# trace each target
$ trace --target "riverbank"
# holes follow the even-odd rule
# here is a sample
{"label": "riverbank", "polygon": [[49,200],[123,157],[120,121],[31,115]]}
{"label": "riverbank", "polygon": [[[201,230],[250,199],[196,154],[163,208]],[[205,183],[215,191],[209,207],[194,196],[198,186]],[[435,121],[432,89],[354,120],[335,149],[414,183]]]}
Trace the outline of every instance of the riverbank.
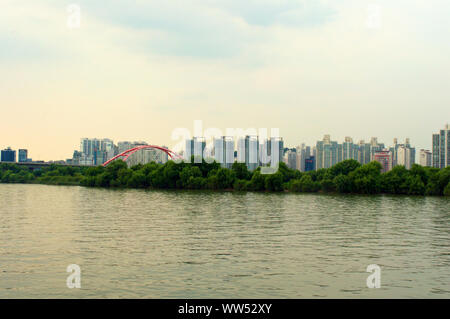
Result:
{"label": "riverbank", "polygon": [[261,174],[260,168],[250,173],[244,163],[234,163],[231,169],[223,168],[217,163],[177,163],[170,161],[164,164],[151,163],[128,168],[125,162],[118,160],[105,167],[71,167],[54,165],[40,170],[32,170],[13,164],[0,163],[0,183],[19,183],[116,188],[173,189],[200,189],[234,191],[251,191],[311,193],[389,194],[450,196],[450,167],[443,169],[424,167],[415,164],[409,171],[402,166],[396,166],[391,171],[381,174],[381,165],[375,161],[361,166],[357,161],[351,160],[343,161],[328,169],[321,169],[304,173],[290,169],[282,162],[277,172],[269,175]]}

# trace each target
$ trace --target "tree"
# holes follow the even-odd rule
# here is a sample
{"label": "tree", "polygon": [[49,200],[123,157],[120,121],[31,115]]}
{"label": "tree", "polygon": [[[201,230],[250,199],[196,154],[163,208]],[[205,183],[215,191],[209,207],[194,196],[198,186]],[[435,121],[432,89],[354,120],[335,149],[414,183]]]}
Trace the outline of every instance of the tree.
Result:
{"label": "tree", "polygon": [[189,180],[189,188],[194,189],[204,189],[206,186],[206,179],[202,177],[193,177],[191,176]]}
{"label": "tree", "polygon": [[354,186],[353,192],[365,194],[376,194],[380,192],[381,188],[381,173],[380,175],[381,168],[381,164],[375,161],[364,165],[349,173],[349,177],[351,181]]}
{"label": "tree", "polygon": [[411,175],[407,177],[406,183],[408,186],[408,194],[411,195],[424,195],[425,191],[425,186],[422,180],[419,175],[413,176]]}
{"label": "tree", "polygon": [[409,186],[404,183],[409,173],[407,169],[403,166],[399,165],[394,167],[391,171],[381,175],[381,188],[382,192],[390,194],[408,194]]}
{"label": "tree", "polygon": [[111,186],[127,186],[128,184],[128,182],[131,177],[133,173],[134,172],[126,167],[124,168],[122,168],[117,171],[117,177],[114,181],[114,183],[111,182]]}
{"label": "tree", "polygon": [[204,183],[199,183],[199,179],[195,180],[195,178],[202,178],[202,173],[199,168],[200,167],[187,165],[183,168],[179,174],[180,179],[179,181],[182,188],[191,188],[195,189],[200,188],[203,184]]}
{"label": "tree", "polygon": [[319,182],[315,182],[313,181],[311,176],[309,175],[304,175],[300,180],[302,193],[303,192],[316,192],[320,189],[320,185]]}
{"label": "tree", "polygon": [[245,163],[234,162],[232,166],[232,170],[233,170],[237,179],[242,179],[249,180],[251,177],[251,173],[249,172]]}
{"label": "tree", "polygon": [[167,181],[164,176],[164,166],[161,166],[161,167],[155,170],[151,171],[147,177],[147,180],[149,180],[149,185],[155,188],[160,188],[162,189],[167,188]]}
{"label": "tree", "polygon": [[214,190],[219,189],[219,183],[218,178],[216,174],[214,174],[207,177],[207,188],[210,189]]}
{"label": "tree", "polygon": [[321,189],[325,192],[334,192],[335,190],[335,184],[334,184],[332,179],[328,178],[325,179],[324,179],[320,182],[321,186]]}
{"label": "tree", "polygon": [[292,192],[301,192],[302,190],[302,184],[300,180],[301,179],[292,179],[288,184],[288,190]]}
{"label": "tree", "polygon": [[133,188],[144,188],[148,187],[148,184],[146,176],[143,171],[139,170],[136,170],[132,172],[132,174],[127,183],[127,186]]}
{"label": "tree", "polygon": [[336,190],[340,193],[347,193],[351,192],[352,188],[351,181],[349,177],[348,176],[341,173],[333,179],[333,183]]}
{"label": "tree", "polygon": [[450,181],[445,188],[443,194],[446,196],[450,196]]}
{"label": "tree", "polygon": [[[102,166],[96,166],[94,167],[88,167],[88,168],[85,172],[85,176],[96,176],[104,172],[105,168]],[[114,162],[110,164],[111,166]]]}
{"label": "tree", "polygon": [[295,173],[297,170],[290,169],[284,162],[280,162],[278,166],[278,170],[277,173],[280,173],[282,177],[283,181],[283,182],[287,182],[291,179],[295,178],[295,176],[301,177],[299,175]]}
{"label": "tree", "polygon": [[252,190],[256,191],[260,191],[265,189],[265,176],[267,175],[262,175],[259,168],[258,169],[254,171],[251,179],[249,184],[249,188]]}
{"label": "tree", "polygon": [[112,179],[112,175],[108,172],[103,172],[95,177],[95,186],[100,187],[108,187],[110,186],[110,182]]}
{"label": "tree", "polygon": [[357,161],[353,159],[349,159],[338,163],[329,169],[329,172],[330,170],[332,176],[335,177],[341,174],[343,175],[347,175],[361,166],[361,164]]}
{"label": "tree", "polygon": [[169,161],[164,164],[163,169],[163,176],[165,180],[165,184],[166,184],[168,188],[176,188],[177,186],[177,180],[179,179],[179,175],[182,168],[182,166],[172,161]]}
{"label": "tree", "polygon": [[271,191],[282,191],[283,189],[283,174],[279,171],[273,174],[270,174],[266,176],[264,185],[266,190]]}
{"label": "tree", "polygon": [[233,184],[233,189],[237,191],[243,191],[248,190],[249,181],[244,179],[236,179],[234,185]]}
{"label": "tree", "polygon": [[216,173],[218,186],[219,189],[225,189],[232,188],[235,178],[235,174],[233,170],[231,170],[224,168],[219,168]]}
{"label": "tree", "polygon": [[450,166],[440,170],[438,174],[438,183],[440,191],[440,194],[443,194],[445,188],[448,184],[450,181]]}
{"label": "tree", "polygon": [[412,176],[418,176],[424,184],[426,184],[428,180],[428,175],[426,170],[425,167],[422,166],[417,164],[413,164],[409,172]]}

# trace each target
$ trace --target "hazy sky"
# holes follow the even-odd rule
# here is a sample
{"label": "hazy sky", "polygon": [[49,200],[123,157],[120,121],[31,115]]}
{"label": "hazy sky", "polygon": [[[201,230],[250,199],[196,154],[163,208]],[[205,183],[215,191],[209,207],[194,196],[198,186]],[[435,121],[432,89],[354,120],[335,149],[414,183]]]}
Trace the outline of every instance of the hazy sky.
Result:
{"label": "hazy sky", "polygon": [[[349,135],[356,141],[376,136],[389,146],[395,136],[402,140],[407,136],[418,149],[431,147],[431,135],[450,121],[450,0],[365,1],[237,0],[152,0],[145,1],[91,0],[70,1],[53,0],[0,0],[0,92],[1,122],[0,147],[27,148],[34,160],[67,159],[79,146],[81,137],[107,137],[115,140],[144,140],[154,144],[172,146],[178,142],[171,139],[172,131],[179,126],[193,130],[193,120],[203,120],[204,127],[229,128],[279,128],[286,145],[312,144],[326,133],[339,142]],[[67,28],[67,5],[77,3],[81,9],[81,26],[75,29]]]}

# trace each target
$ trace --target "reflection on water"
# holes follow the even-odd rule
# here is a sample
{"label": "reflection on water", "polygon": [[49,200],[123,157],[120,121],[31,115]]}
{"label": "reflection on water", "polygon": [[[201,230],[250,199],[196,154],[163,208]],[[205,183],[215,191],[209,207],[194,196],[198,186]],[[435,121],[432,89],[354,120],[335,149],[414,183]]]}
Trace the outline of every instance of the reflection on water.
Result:
{"label": "reflection on water", "polygon": [[[55,298],[102,298],[106,297],[147,298],[286,298],[329,297],[348,298],[450,297],[450,202],[449,198],[419,197],[361,196],[174,191],[113,190],[37,185],[0,185],[0,298],[32,297]],[[77,263],[81,268],[81,289],[68,289],[66,285],[66,266]],[[366,285],[366,266],[377,263],[381,269],[381,289],[369,289]]]}

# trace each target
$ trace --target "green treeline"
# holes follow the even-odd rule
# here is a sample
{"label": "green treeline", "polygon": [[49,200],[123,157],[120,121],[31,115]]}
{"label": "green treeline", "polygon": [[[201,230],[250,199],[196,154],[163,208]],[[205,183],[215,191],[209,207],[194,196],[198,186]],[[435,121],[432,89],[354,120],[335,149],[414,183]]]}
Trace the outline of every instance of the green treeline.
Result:
{"label": "green treeline", "polygon": [[135,188],[174,189],[198,189],[252,191],[326,192],[333,193],[432,195],[443,195],[450,196],[450,167],[443,169],[424,167],[415,164],[409,171],[402,166],[397,166],[387,173],[380,174],[381,166],[378,162],[372,162],[363,166],[354,160],[346,160],[328,169],[321,169],[304,173],[296,170],[289,169],[284,163],[280,163],[278,171],[274,174],[267,175],[261,174],[260,168],[250,173],[244,163],[234,163],[231,169],[223,168],[217,163],[177,163],[170,161],[164,164],[151,163],[128,168],[125,162],[118,160],[105,167],[82,167],[78,168],[54,165],[38,170],[32,171],[19,165],[0,163],[0,182],[5,183],[34,183],[64,185],[79,185],[93,187]]}

